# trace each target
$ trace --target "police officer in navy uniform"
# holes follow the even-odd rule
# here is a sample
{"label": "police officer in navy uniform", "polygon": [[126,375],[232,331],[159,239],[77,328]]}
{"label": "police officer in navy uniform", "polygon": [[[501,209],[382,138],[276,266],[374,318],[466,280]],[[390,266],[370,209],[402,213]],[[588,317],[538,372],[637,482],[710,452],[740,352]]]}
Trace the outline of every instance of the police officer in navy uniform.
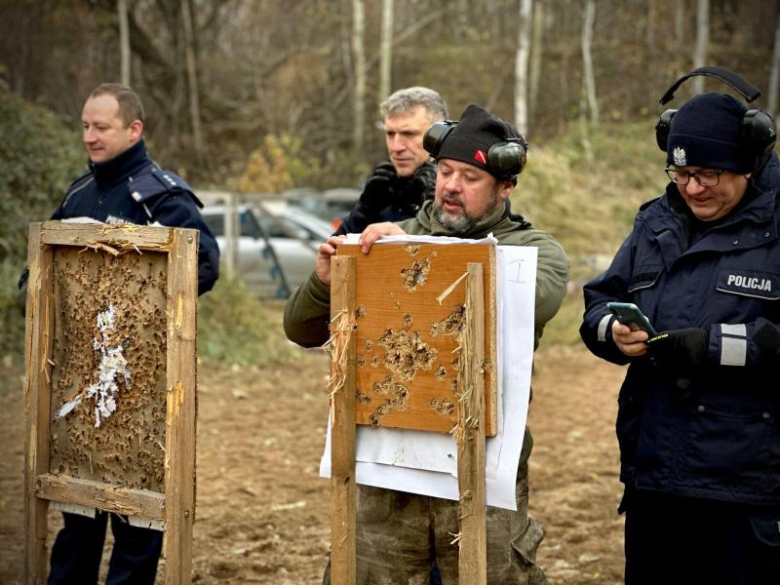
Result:
{"label": "police officer in navy uniform", "polygon": [[[617,432],[621,455],[621,481],[626,485],[620,511],[625,513],[626,584],[680,585],[709,584],[767,585],[780,583],[780,388],[777,383],[780,346],[780,168],[775,150],[775,129],[771,116],[760,110],[750,110],[731,95],[712,93],[694,96],[677,110],[666,110],[657,128],[657,141],[666,154],[669,182],[664,195],[643,205],[632,230],[607,271],[585,286],[585,313],[580,335],[596,356],[617,364],[630,364],[618,398]],[[620,323],[606,305],[609,301],[635,302],[659,333],[655,336]],[[750,100],[761,93],[739,76],[715,67],[691,72],[669,90],[693,75],[710,75],[728,82]]]}
{"label": "police officer in navy uniform", "polygon": [[[185,181],[172,172],[162,170],[148,155],[143,139],[144,113],[140,98],[130,87],[118,84],[102,84],[91,93],[84,106],[82,114],[83,141],[89,156],[89,172],[71,185],[63,201],[51,218],[55,220],[85,217],[108,223],[127,223],[199,229],[200,243],[198,258],[198,289],[201,294],[211,289],[218,277],[219,253],[215,239],[204,222],[198,209],[202,205]],[[94,518],[64,512],[64,527],[56,537],[51,556],[50,584],[88,584],[97,582],[108,518],[109,514],[115,541],[106,584],[154,584],[164,533],[154,530],[131,526],[126,519],[113,514],[97,511]]]}

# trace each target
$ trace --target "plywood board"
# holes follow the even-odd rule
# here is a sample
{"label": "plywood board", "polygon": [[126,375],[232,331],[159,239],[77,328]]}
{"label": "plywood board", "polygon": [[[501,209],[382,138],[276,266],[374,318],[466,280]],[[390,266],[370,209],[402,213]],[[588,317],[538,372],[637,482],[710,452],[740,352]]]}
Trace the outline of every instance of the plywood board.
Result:
{"label": "plywood board", "polygon": [[[166,394],[166,312],[167,254],[151,252],[140,254],[134,251],[117,256],[105,252],[85,251],[74,247],[58,246],[54,248],[54,341],[51,386],[51,414],[50,473],[114,484],[123,487],[164,492],[164,461]],[[112,401],[117,409],[112,412],[101,402]],[[62,413],[73,404],[67,415]]]}
{"label": "plywood board", "polygon": [[[468,262],[482,263],[484,267],[485,309],[485,354],[484,373],[486,400],[485,431],[488,436],[496,435],[496,341],[495,246],[488,244],[454,244],[401,243],[374,245],[369,255],[363,255],[358,245],[339,245],[338,255],[355,257],[356,267],[357,367],[356,424],[445,432],[450,432],[457,421],[457,405],[459,391],[459,337],[465,325],[465,277]],[[439,303],[439,297],[461,278],[461,282]]]}

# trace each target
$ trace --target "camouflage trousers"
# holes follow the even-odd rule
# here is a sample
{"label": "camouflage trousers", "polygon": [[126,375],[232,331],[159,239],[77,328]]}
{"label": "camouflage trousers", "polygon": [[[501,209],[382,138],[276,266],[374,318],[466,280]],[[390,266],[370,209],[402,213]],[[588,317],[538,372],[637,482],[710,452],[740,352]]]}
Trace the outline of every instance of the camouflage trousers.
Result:
{"label": "camouflage trousers", "polygon": [[[458,520],[459,502],[365,486],[358,486],[357,505],[357,585],[427,585],[434,562],[438,563],[443,585],[458,585],[458,544],[452,544],[453,535],[459,532]],[[487,549],[488,585],[546,585],[547,581],[541,568],[535,564],[536,551],[544,536],[544,531],[538,522],[528,515],[528,487],[527,462],[520,466],[516,485],[517,511],[487,507]],[[323,584],[331,584],[328,569]]]}

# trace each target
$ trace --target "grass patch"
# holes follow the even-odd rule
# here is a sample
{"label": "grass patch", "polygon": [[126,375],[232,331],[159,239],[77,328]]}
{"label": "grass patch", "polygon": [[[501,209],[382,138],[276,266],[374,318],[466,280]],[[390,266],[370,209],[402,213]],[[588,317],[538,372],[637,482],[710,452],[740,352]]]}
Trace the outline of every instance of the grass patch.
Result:
{"label": "grass patch", "polygon": [[261,366],[288,362],[295,354],[291,345],[286,341],[281,324],[283,305],[277,301],[264,304],[249,292],[241,282],[219,278],[214,289],[199,299],[199,335],[198,342],[199,358],[205,362],[221,363],[242,366]]}
{"label": "grass patch", "polygon": [[554,318],[546,325],[543,336],[541,340],[540,347],[545,347],[565,345],[568,346],[581,344],[581,339],[579,333],[579,328],[582,322],[582,318],[584,311],[584,302],[581,290],[572,294],[568,294],[564,297],[561,308]]}

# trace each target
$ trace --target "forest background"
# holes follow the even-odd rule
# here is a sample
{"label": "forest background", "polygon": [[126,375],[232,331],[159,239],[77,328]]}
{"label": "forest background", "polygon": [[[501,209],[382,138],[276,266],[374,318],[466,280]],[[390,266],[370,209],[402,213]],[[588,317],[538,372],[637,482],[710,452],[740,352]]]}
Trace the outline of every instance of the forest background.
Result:
{"label": "forest background", "polygon": [[[529,165],[516,192],[514,208],[558,238],[571,256],[574,280],[589,277],[628,232],[637,206],[662,190],[664,155],[656,147],[652,128],[663,108],[657,100],[676,78],[699,65],[720,65],[741,73],[765,92],[751,107],[777,110],[780,61],[780,1],[759,0],[0,0],[0,359],[8,366],[20,355],[23,323],[16,302],[16,280],[25,260],[27,223],[48,217],[70,182],[86,170],[80,139],[80,111],[86,95],[98,82],[125,80],[142,96],[147,110],[146,138],[155,159],[180,173],[196,187],[271,193],[294,187],[359,187],[374,164],[386,156],[378,104],[392,90],[413,85],[428,85],[443,94],[453,119],[472,101],[515,123],[531,142]],[[240,288],[221,286],[201,304],[202,322],[240,305]],[[725,85],[702,78],[683,87],[670,107],[677,107],[695,91],[729,91]],[[242,361],[238,347],[232,354],[207,337],[201,339],[201,355]],[[224,337],[243,340],[247,356],[258,355],[249,342],[257,324],[237,319],[247,330]],[[546,332],[552,342],[573,342],[575,328]],[[577,322],[580,306],[575,300],[565,307],[560,323]],[[212,334],[225,319],[214,320]]]}

